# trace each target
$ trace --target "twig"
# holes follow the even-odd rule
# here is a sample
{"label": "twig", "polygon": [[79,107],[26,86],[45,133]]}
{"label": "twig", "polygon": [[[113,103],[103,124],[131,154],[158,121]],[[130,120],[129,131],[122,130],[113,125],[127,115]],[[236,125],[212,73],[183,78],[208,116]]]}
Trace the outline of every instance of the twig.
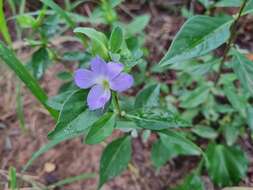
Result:
{"label": "twig", "polygon": [[225,49],[218,72],[217,76],[215,80],[215,84],[216,86],[219,79],[222,69],[222,67],[224,64],[228,56],[228,54],[230,50],[233,45],[236,38],[238,34],[236,31],[237,26],[240,19],[242,15],[244,9],[248,1],[249,0],[244,0],[244,1],[241,5],[239,10],[239,14],[238,12],[237,16],[234,21],[230,29],[230,32],[231,34],[228,40],[228,42]]}

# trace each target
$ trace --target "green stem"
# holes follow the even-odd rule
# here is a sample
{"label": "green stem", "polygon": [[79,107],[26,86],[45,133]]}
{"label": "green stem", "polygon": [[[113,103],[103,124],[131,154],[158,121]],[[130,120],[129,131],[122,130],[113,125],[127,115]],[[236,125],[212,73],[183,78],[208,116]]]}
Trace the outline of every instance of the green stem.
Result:
{"label": "green stem", "polygon": [[231,24],[230,33],[230,39],[229,37],[228,42],[225,49],[218,72],[217,76],[215,80],[215,84],[217,84],[218,81],[221,73],[222,72],[222,68],[226,60],[227,60],[228,54],[230,50],[233,45],[236,38],[238,34],[236,30],[237,28],[238,23],[242,15],[244,9],[248,1],[249,0],[244,0],[244,1],[241,5],[239,11],[239,12],[232,25]]}
{"label": "green stem", "polygon": [[121,116],[121,111],[119,103],[118,96],[116,92],[112,92],[112,99],[115,110],[117,114]]}

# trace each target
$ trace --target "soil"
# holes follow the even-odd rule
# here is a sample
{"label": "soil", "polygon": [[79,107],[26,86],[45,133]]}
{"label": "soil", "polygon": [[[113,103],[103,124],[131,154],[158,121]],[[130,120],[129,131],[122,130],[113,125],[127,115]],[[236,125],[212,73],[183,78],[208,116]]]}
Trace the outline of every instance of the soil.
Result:
{"label": "soil", "polygon": [[[29,132],[23,133],[19,126],[19,122],[16,113],[16,97],[15,92],[18,81],[12,73],[2,64],[0,64],[0,160],[0,170],[7,170],[11,166],[15,167],[19,173],[35,151],[48,142],[47,137],[47,133],[54,128],[55,123],[48,114],[24,87],[23,90],[25,122]],[[103,189],[108,190],[164,190],[172,187],[180,183],[187,174],[197,165],[199,158],[195,157],[181,157],[173,159],[161,168],[159,172],[155,169],[150,160],[150,153],[151,145],[155,138],[154,134],[147,143],[143,143],[139,137],[133,140],[133,153],[132,164],[138,169],[139,174],[126,170],[122,175],[117,177],[106,184]],[[103,149],[103,145],[94,145],[92,146],[83,144],[82,138],[78,138],[61,143],[41,156],[36,160],[28,170],[26,174],[33,176],[39,181],[44,184],[51,184],[59,180],[84,173],[94,172],[98,174],[100,156]],[[146,29],[147,35],[146,42],[149,52],[149,62],[156,63],[168,48],[173,38],[185,20],[180,14],[180,10],[177,6],[188,5],[186,1],[174,0],[162,1],[150,1],[148,4],[143,1],[128,1],[119,8],[120,17],[124,20],[128,20],[134,15],[141,14],[145,12],[151,14],[151,21]],[[55,73],[64,69],[63,64],[54,64],[47,72],[41,81],[42,86],[51,97],[56,94],[61,81],[55,78]],[[248,48],[249,52],[253,52],[253,32],[252,17],[242,21],[239,37],[237,43],[244,48]],[[253,187],[253,149],[247,135],[238,142],[247,151],[250,162],[249,170],[246,178],[239,184],[243,185]],[[98,176],[94,179],[81,181],[61,188],[63,190],[95,190],[98,180]],[[203,175],[203,181],[205,182],[207,190],[212,190],[219,189],[212,185],[207,175]],[[0,177],[0,189],[7,189],[7,184],[6,179]],[[19,57],[26,61],[30,54],[26,52],[20,52]],[[82,8],[78,8],[86,15],[89,8],[86,5]],[[108,142],[114,138],[120,135],[120,132],[115,132]],[[170,74],[162,76],[167,80],[171,80],[172,76]],[[195,6],[196,11],[204,11],[200,5]],[[46,167],[49,163],[53,168],[51,172]],[[250,35],[245,35],[245,31]],[[66,50],[66,46],[61,48]]]}

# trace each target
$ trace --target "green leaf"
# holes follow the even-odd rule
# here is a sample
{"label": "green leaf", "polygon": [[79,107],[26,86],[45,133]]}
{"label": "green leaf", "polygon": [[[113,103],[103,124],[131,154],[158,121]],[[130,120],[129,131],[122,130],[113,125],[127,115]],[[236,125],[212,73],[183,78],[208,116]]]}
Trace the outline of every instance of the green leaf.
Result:
{"label": "green leaf", "polygon": [[243,2],[243,0],[222,0],[218,2],[214,5],[217,7],[240,7],[240,6]]}
{"label": "green leaf", "polygon": [[54,109],[59,111],[61,110],[63,105],[66,100],[73,92],[72,90],[68,91],[67,91],[57,95],[49,98],[46,103],[47,103],[48,106]]}
{"label": "green leaf", "polygon": [[101,142],[109,136],[111,135],[115,126],[116,120],[116,115],[112,113],[107,113],[105,114],[91,126],[91,128],[88,133],[86,137],[85,142],[88,144],[97,144]]}
{"label": "green leaf", "polygon": [[201,177],[194,173],[193,173],[189,175],[188,175],[184,181],[183,184],[182,184],[177,187],[172,189],[173,190],[205,190],[205,187],[202,179],[201,178]]}
{"label": "green leaf", "polygon": [[9,189],[12,190],[17,190],[18,186],[17,188],[17,184],[16,169],[14,167],[10,167],[9,170],[9,178],[8,176],[9,182]]}
{"label": "green leaf", "polygon": [[246,90],[252,94],[253,96],[253,62],[249,60],[243,55],[237,51],[235,49],[233,52],[234,58],[232,64],[233,69],[237,76],[240,81],[241,84],[244,88]]}
{"label": "green leaf", "polygon": [[204,126],[197,126],[193,128],[192,131],[193,132],[197,135],[203,138],[211,139],[215,139],[218,135],[218,134],[213,128]]}
{"label": "green leaf", "polygon": [[38,79],[40,79],[43,75],[45,71],[51,62],[49,56],[48,52],[46,48],[43,47],[38,50],[32,55],[31,65],[33,72],[34,77]]}
{"label": "green leaf", "polygon": [[248,107],[247,112],[247,121],[248,125],[251,130],[252,132],[253,130],[253,116],[252,118],[253,114],[253,107]]}
{"label": "green leaf", "polygon": [[128,114],[126,116],[128,119],[133,121],[141,128],[143,128],[153,130],[161,130],[169,128],[189,127],[191,125],[185,121],[178,116],[178,115],[171,112],[166,109],[156,108],[151,108],[149,109],[142,109],[136,112],[134,115]]}
{"label": "green leaf", "polygon": [[154,166],[158,168],[164,165],[167,161],[171,159],[175,156],[176,156],[172,149],[168,149],[162,142],[161,139],[158,139],[152,146],[151,155],[151,159]]}
{"label": "green leaf", "polygon": [[243,11],[242,15],[251,14],[253,13],[253,0],[249,0],[249,1],[245,7]]}
{"label": "green leaf", "polygon": [[221,145],[210,144],[208,147],[206,154],[208,159],[207,168],[209,175],[215,184],[221,187],[224,186],[232,186],[230,185],[236,184],[244,177],[245,177],[248,167],[248,161],[246,156],[244,152],[238,148]]}
{"label": "green leaf", "polygon": [[190,18],[182,27],[174,39],[171,46],[169,50],[159,63],[161,67],[180,62],[196,57],[203,55],[217,48],[221,45],[227,41],[230,35],[230,27],[233,20],[229,17],[212,17],[199,15]]}
{"label": "green leaf", "polygon": [[197,107],[206,101],[210,92],[210,87],[205,85],[204,86],[200,86],[198,87],[194,90],[190,92],[191,91],[189,91],[182,96],[180,97],[181,103],[180,102],[180,107],[189,109]]}
{"label": "green leaf", "polygon": [[60,138],[57,138],[53,140],[51,140],[46,144],[44,145],[35,152],[34,152],[32,156],[29,160],[25,165],[22,170],[22,172],[25,172],[32,164],[38,157],[47,152],[54,147],[60,143],[64,141],[72,139],[80,135],[79,133],[79,135],[73,134],[75,135],[64,136]]}
{"label": "green leaf", "polygon": [[180,155],[199,155],[203,152],[202,151],[198,146],[188,139],[181,134],[177,132],[170,130],[166,130],[168,131],[159,132],[160,137],[162,142],[168,149],[172,149],[176,153]]}
{"label": "green leaf", "polygon": [[33,16],[29,15],[18,15],[17,17],[17,21],[19,25],[23,28],[31,28],[36,24],[36,20]]}
{"label": "green leaf", "polygon": [[228,84],[224,86],[224,91],[226,96],[231,104],[236,110],[240,112],[240,114],[244,117],[246,117],[246,113],[247,101],[244,96],[239,96],[237,93],[237,89],[232,85],[234,84]]}
{"label": "green leaf", "polygon": [[135,17],[133,21],[127,25],[125,27],[126,32],[130,35],[134,35],[142,32],[145,28],[149,22],[150,20],[150,16],[148,15],[143,15]]}
{"label": "green leaf", "polygon": [[160,85],[158,84],[153,84],[155,85],[150,85],[146,87],[138,93],[135,102],[135,108],[150,107],[155,107],[159,105],[160,87]]}
{"label": "green leaf", "polygon": [[46,5],[53,9],[54,11],[64,19],[65,19],[69,26],[73,28],[74,26],[75,28],[75,23],[70,17],[65,10],[64,10],[59,6],[52,0],[39,0],[42,2]]}
{"label": "green leaf", "polygon": [[106,36],[101,32],[94,30],[96,29],[85,27],[79,27],[74,30],[75,33],[79,33],[83,34],[89,38],[91,39],[92,45],[92,51],[93,55],[97,55],[97,54],[101,56],[102,58],[107,59],[108,57],[108,48],[107,50],[108,44],[108,40]]}
{"label": "green leaf", "polygon": [[5,40],[8,45],[12,45],[12,43],[11,38],[9,33],[8,28],[5,17],[4,13],[3,0],[0,0],[0,31],[2,35],[4,40]]}
{"label": "green leaf", "polygon": [[239,135],[240,130],[240,126],[233,124],[226,124],[223,129],[223,134],[225,138],[226,142],[228,146],[232,146],[236,141]]}
{"label": "green leaf", "polygon": [[52,117],[56,119],[58,115],[58,112],[48,107],[46,103],[47,99],[47,95],[46,94],[40,86],[37,80],[33,78],[24,66],[17,58],[13,52],[6,47],[5,47],[3,43],[0,42],[0,57],[15,73],[20,79],[21,80],[22,80],[32,93],[47,110],[48,110]]}
{"label": "green leaf", "polygon": [[111,34],[109,42],[109,47],[112,52],[115,53],[120,49],[123,42],[123,32],[121,27],[118,26],[114,28]]}
{"label": "green leaf", "polygon": [[120,174],[127,166],[131,158],[132,151],[131,144],[131,137],[129,136],[124,136],[126,137],[119,138],[110,143],[104,150],[101,157],[100,164],[100,168],[99,175],[100,173],[99,184],[99,188],[101,188],[103,184],[107,182],[107,181]]}
{"label": "green leaf", "polygon": [[54,130],[49,133],[48,136],[51,139],[59,138],[63,138],[65,136],[70,136],[74,134],[78,134],[83,133],[91,126],[92,126],[95,121],[97,121],[99,116],[96,112],[92,112],[88,110],[86,104],[85,105],[85,100],[87,96],[87,91],[83,90],[77,90],[72,93],[66,100],[63,105],[56,125]]}

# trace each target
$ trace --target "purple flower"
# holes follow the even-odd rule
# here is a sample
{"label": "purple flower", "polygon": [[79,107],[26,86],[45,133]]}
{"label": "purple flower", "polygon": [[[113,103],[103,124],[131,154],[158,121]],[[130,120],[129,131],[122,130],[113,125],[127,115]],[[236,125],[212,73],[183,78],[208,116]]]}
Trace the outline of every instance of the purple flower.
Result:
{"label": "purple flower", "polygon": [[96,109],[103,108],[110,99],[111,95],[111,89],[118,92],[122,92],[128,89],[132,86],[134,81],[132,76],[126,73],[122,72],[124,66],[119,63],[111,62],[107,63],[98,56],[92,59],[90,64],[91,66],[91,70],[83,69],[78,69],[75,73],[74,79],[77,86],[83,89],[91,88],[88,95],[87,100],[88,105],[90,110],[94,110]]}

